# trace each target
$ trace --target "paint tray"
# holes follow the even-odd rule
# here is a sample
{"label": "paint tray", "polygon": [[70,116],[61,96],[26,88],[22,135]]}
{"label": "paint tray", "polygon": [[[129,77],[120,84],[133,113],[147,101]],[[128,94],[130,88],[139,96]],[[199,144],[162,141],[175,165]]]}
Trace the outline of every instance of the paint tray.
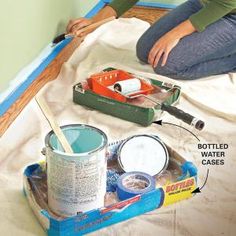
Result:
{"label": "paint tray", "polygon": [[[86,81],[76,84],[73,88],[73,99],[74,103],[88,107],[102,112],[106,114],[139,124],[143,126],[149,126],[154,121],[160,117],[162,113],[160,106],[156,105],[149,101],[142,98],[135,99],[128,102],[125,101],[124,97],[121,95],[112,91],[108,89],[103,89],[106,84],[102,84],[98,81],[102,74],[108,80],[110,80],[110,76],[113,83],[115,79],[113,77],[117,76],[122,80],[134,77],[136,76],[126,72],[112,68],[106,68],[103,72],[90,77]],[[172,105],[178,102],[180,96],[180,92],[181,88],[176,85],[158,80],[143,78],[149,82],[149,84],[141,93],[147,94],[153,99],[161,103],[165,103],[167,105]],[[155,89],[153,92],[153,86]],[[143,83],[147,85],[148,83]]]}
{"label": "paint tray", "polygon": [[[88,212],[78,213],[77,216],[65,218],[56,215],[48,209],[47,200],[47,184],[46,166],[45,162],[28,166],[24,172],[24,192],[29,204],[38,220],[49,236],[77,236],[86,234],[108,226],[131,218],[159,208],[164,207],[179,201],[193,197],[192,191],[196,188],[197,174],[197,170],[193,163],[187,161],[167,145],[170,158],[169,164],[167,170],[171,172],[173,177],[172,181],[163,183],[161,179],[157,182],[156,189],[150,192],[140,195],[131,198],[123,201],[107,202],[106,206],[102,208],[92,210]],[[108,172],[112,169],[116,168],[117,158],[116,153],[122,142],[118,140],[118,142],[110,144],[108,148]]]}
{"label": "paint tray", "polygon": [[[130,73],[121,70],[117,70],[113,69],[115,70],[104,71],[100,73],[92,75],[88,80],[88,83],[92,91],[97,94],[103,96],[122,102],[126,102],[126,97],[121,94],[118,93],[111,89],[112,85],[114,85],[116,82],[128,80],[136,77]],[[140,94],[149,95],[154,89],[152,85],[146,81],[142,79],[140,79],[141,85],[141,90],[138,91],[134,93],[131,93],[130,96],[134,96]]]}

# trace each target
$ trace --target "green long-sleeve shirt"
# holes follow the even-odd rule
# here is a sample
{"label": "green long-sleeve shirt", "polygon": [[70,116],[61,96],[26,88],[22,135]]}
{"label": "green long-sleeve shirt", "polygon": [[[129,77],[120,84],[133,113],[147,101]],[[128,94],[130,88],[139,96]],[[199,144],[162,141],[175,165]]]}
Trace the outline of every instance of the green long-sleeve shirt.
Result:
{"label": "green long-sleeve shirt", "polygon": [[[192,15],[191,15],[189,19],[197,31],[201,32],[202,31],[209,25],[213,23],[224,16],[230,13],[235,13],[236,15],[236,0],[201,0],[202,4],[203,4],[203,8],[196,13]],[[114,0],[109,4],[117,13],[118,17],[120,16],[128,10],[139,1],[137,0]]]}

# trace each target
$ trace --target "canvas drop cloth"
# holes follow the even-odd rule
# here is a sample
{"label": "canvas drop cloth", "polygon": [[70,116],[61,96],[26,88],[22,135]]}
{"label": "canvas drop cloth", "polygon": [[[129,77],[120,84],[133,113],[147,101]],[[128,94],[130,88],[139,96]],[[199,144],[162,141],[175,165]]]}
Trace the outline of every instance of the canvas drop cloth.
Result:
{"label": "canvas drop cloth", "polygon": [[[206,120],[206,127],[201,133],[190,128],[203,142],[212,143],[228,143],[230,149],[226,151],[225,166],[211,166],[207,184],[200,194],[190,199],[165,208],[159,209],[116,225],[100,230],[90,235],[143,235],[147,236],[160,235],[212,236],[223,235],[232,236],[236,234],[236,128],[235,120],[236,115],[236,76],[232,74],[215,76],[194,81],[171,81],[181,86],[183,91],[179,105],[182,109]],[[152,126],[145,128],[135,124],[125,121],[73,104],[72,99],[72,86],[92,74],[110,66],[126,70],[144,76],[169,81],[170,79],[154,74],[152,68],[148,65],[141,65],[135,55],[135,45],[139,37],[149,26],[147,22],[133,18],[116,20],[101,27],[87,37],[85,41],[74,53],[70,60],[64,64],[57,80],[49,83],[41,92],[51,107],[60,125],[75,123],[84,123],[98,127],[107,133],[110,141],[117,140],[136,134],[157,134],[188,160],[194,162],[199,171],[199,186],[205,179],[207,168],[201,165],[201,156],[197,149],[197,140],[183,130],[170,126]],[[29,207],[22,191],[22,174],[25,167],[44,158],[41,154],[41,150],[44,145],[44,137],[51,130],[33,99],[0,140],[0,148],[1,152],[0,159],[0,235],[9,236],[29,236],[33,235],[44,236],[45,234]],[[163,120],[187,127],[180,121],[165,113]]]}

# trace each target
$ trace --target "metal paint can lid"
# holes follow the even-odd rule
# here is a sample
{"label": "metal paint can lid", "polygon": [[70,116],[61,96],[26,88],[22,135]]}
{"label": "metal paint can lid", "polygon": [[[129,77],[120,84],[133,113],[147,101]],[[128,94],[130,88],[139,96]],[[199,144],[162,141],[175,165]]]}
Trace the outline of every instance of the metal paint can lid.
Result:
{"label": "metal paint can lid", "polygon": [[83,124],[68,124],[70,125],[65,125],[60,127],[74,151],[74,153],[70,154],[65,153],[59,141],[53,131],[51,131],[47,134],[45,138],[45,142],[46,148],[50,149],[54,152],[68,157],[69,156],[74,157],[91,155],[102,150],[106,147],[108,143],[108,139],[105,133],[101,130],[95,127]]}
{"label": "metal paint can lid", "polygon": [[158,137],[151,135],[137,135],[129,138],[122,143],[119,148],[117,154],[119,164],[123,171],[127,172],[131,172],[135,171],[142,172],[146,173],[152,176],[155,176],[161,174],[167,168],[169,160],[169,156],[168,151],[165,145]]}

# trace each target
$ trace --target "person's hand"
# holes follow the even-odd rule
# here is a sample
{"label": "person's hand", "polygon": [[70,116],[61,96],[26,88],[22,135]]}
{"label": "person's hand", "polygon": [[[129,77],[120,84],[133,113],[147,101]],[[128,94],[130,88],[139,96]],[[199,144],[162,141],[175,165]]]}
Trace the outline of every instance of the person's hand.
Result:
{"label": "person's hand", "polygon": [[101,10],[91,19],[82,18],[78,18],[73,20],[70,20],[67,26],[67,30],[66,28],[67,33],[71,33],[75,35],[76,36],[82,37],[93,31],[95,29],[87,30],[86,32],[82,33],[79,31],[85,27],[97,22],[113,16],[117,17],[117,13],[116,12],[112,7],[108,6],[106,6]]}
{"label": "person's hand", "polygon": [[77,18],[79,19],[70,20],[68,24],[66,29],[67,33],[71,33],[77,36],[84,36],[80,34],[80,30],[85,27],[93,23],[93,20],[91,19],[81,18]]}
{"label": "person's hand", "polygon": [[152,48],[149,53],[148,62],[150,64],[155,68],[158,64],[161,58],[162,58],[161,66],[163,66],[166,64],[169,54],[173,48],[177,45],[180,39],[180,38],[170,31],[163,36],[156,42]]}
{"label": "person's hand", "polygon": [[161,66],[165,65],[168,59],[169,54],[175,46],[179,43],[180,39],[195,32],[196,30],[195,28],[190,21],[191,20],[186,20],[174,28],[163,36],[156,42],[152,48],[149,53],[148,62],[150,64],[155,68],[158,64],[162,56],[162,59]]}

